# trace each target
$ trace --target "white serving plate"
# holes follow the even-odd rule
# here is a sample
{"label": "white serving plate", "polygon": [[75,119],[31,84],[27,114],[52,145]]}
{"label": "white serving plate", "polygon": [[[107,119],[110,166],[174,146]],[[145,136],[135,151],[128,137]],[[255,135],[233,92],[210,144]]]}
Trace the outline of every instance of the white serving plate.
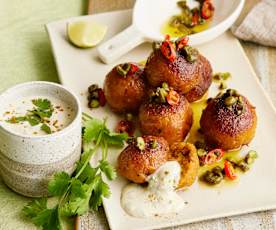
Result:
{"label": "white serving plate", "polygon": [[[153,218],[143,219],[131,217],[125,213],[120,204],[121,189],[128,182],[120,177],[110,183],[112,194],[110,198],[104,201],[104,207],[111,229],[115,230],[144,229],[149,229],[173,226],[209,219],[271,209],[276,208],[276,156],[275,152],[276,146],[276,111],[259,82],[237,39],[228,32],[209,43],[197,47],[210,61],[215,71],[230,71],[233,77],[228,84],[231,88],[235,88],[248,97],[251,102],[257,107],[258,123],[256,135],[249,147],[243,149],[244,153],[253,148],[259,153],[259,157],[250,171],[240,177],[239,181],[232,186],[223,186],[215,188],[202,187],[196,182],[189,190],[181,192],[184,200],[188,202],[187,206],[181,213],[163,218]],[[87,87],[94,82],[102,86],[106,73],[114,66],[101,63],[96,53],[96,49],[90,49],[84,50],[73,47],[66,39],[66,23],[75,20],[94,20],[105,24],[109,27],[106,40],[131,24],[131,11],[119,11],[89,16],[85,16],[51,23],[47,26],[53,50],[61,83],[65,85],[76,93],[81,101],[83,110],[98,118],[108,117],[108,126],[113,129],[119,117],[110,112],[108,107],[92,110],[87,109],[86,93]],[[114,64],[127,61],[144,61],[151,51],[151,44],[145,44],[133,50]],[[117,156],[120,150],[110,151],[110,161],[115,164]],[[217,85],[213,84],[209,92],[211,96],[217,94]]]}

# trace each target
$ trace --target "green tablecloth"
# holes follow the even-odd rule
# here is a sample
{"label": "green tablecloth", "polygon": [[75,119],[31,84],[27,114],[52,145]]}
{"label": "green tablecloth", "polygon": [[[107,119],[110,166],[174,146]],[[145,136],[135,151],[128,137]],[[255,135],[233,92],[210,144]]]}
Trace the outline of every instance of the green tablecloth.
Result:
{"label": "green tablecloth", "polygon": [[[58,81],[57,73],[48,38],[44,26],[47,22],[78,15],[85,13],[87,8],[87,1],[83,0],[0,0],[0,88],[0,92],[10,86],[20,82],[35,80],[39,80]],[[29,229],[36,229],[33,225],[24,221],[20,215],[20,209],[30,200],[16,194],[7,188],[2,182],[0,177],[0,230]]]}

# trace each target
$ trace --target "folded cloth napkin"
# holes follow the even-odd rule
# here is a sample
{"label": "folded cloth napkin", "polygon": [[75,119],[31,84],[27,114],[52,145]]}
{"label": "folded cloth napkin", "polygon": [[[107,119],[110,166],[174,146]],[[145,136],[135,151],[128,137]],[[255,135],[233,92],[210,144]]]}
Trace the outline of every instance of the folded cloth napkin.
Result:
{"label": "folded cloth napkin", "polygon": [[252,7],[253,0],[246,0],[246,5],[244,11],[249,11],[249,13],[244,12],[234,25],[232,27],[232,31],[234,35],[243,40],[255,42],[263,45],[270,46],[276,46],[276,0],[263,0],[259,2]]}

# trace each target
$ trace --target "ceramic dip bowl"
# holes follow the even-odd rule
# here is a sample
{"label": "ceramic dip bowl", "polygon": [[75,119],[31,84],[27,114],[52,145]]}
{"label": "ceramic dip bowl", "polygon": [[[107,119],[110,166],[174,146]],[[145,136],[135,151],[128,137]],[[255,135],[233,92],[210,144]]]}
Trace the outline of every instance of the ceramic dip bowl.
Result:
{"label": "ceramic dip bowl", "polygon": [[[0,94],[0,173],[5,183],[13,190],[23,195],[33,197],[48,196],[47,185],[50,178],[56,171],[65,171],[69,173],[73,172],[75,166],[75,162],[79,159],[81,152],[81,109],[80,104],[76,96],[70,91],[59,84],[47,82],[38,81],[20,84],[13,87]],[[51,102],[51,117],[42,119],[43,122],[37,122],[37,116],[32,116],[36,111],[45,112],[43,109],[49,105],[45,104],[45,99]],[[41,127],[44,122],[48,128],[46,129]],[[34,103],[35,101],[40,103]]]}

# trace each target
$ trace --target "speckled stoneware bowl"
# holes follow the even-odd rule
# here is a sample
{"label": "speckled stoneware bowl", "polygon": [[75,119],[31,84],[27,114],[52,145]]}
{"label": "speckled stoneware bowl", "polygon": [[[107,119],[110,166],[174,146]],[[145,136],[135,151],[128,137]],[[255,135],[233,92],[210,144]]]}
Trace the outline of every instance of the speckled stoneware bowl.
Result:
{"label": "speckled stoneware bowl", "polygon": [[0,114],[4,113],[5,105],[15,99],[19,99],[23,96],[43,95],[47,99],[47,95],[61,100],[72,108],[73,114],[69,124],[62,130],[51,134],[34,136],[20,134],[6,128],[3,119],[0,123],[0,173],[5,183],[13,190],[23,195],[33,197],[47,196],[47,184],[51,176],[57,171],[65,171],[69,173],[73,172],[75,166],[75,162],[79,159],[81,152],[81,109],[80,104],[76,96],[66,88],[58,84],[39,81],[41,82],[30,82],[17,85],[7,90],[0,95]]}

